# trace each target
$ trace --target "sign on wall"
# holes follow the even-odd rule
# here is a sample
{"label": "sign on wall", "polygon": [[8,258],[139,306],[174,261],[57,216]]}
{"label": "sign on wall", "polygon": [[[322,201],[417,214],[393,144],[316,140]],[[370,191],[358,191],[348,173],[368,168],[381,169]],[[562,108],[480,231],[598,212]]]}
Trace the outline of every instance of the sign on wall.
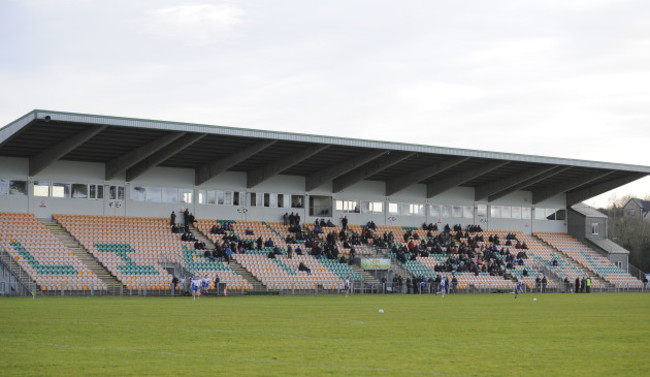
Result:
{"label": "sign on wall", "polygon": [[391,260],[387,258],[362,258],[361,261],[361,268],[369,270],[386,270],[390,269]]}

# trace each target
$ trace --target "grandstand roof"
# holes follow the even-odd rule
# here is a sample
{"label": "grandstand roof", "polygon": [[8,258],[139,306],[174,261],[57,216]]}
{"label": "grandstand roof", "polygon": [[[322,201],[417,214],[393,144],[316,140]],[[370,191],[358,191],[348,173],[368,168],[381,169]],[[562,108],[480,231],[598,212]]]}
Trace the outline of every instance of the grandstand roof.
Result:
{"label": "grandstand roof", "polygon": [[36,175],[54,161],[61,160],[96,162],[105,163],[106,181],[126,172],[126,180],[131,181],[152,167],[159,166],[195,169],[195,180],[198,185],[225,171],[246,172],[247,186],[252,188],[274,175],[280,174],[304,176],[306,193],[330,181],[334,192],[339,192],[364,179],[386,182],[386,197],[415,184],[426,184],[428,197],[433,197],[457,186],[474,187],[475,199],[492,201],[518,190],[533,191],[533,205],[560,193],[567,193],[567,205],[572,205],[650,174],[650,167],[633,165],[451,148],[411,144],[237,128],[40,110],[34,110],[0,130],[0,156],[29,158],[29,176]]}
{"label": "grandstand roof", "polygon": [[608,216],[600,212],[594,208],[590,206],[583,203],[579,203],[572,206],[571,205],[571,209],[572,209],[578,213],[586,217],[595,218],[608,218]]}
{"label": "grandstand roof", "polygon": [[630,254],[629,250],[628,250],[617,244],[613,241],[607,238],[587,237],[588,240],[592,242],[600,248],[605,251],[611,254]]}

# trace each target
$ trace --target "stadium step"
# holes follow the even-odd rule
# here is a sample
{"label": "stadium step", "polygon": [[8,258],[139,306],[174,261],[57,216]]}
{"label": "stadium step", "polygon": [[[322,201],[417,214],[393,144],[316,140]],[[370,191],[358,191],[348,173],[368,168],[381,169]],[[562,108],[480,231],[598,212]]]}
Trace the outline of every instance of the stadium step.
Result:
{"label": "stadium step", "polygon": [[112,295],[119,295],[122,287],[119,281],[106,270],[80,243],[55,220],[50,220],[42,219],[40,220],[47,228],[53,234],[73,253],[101,280],[105,283],[108,289],[108,293]]}
{"label": "stadium step", "polygon": [[231,268],[235,271],[241,276],[249,282],[251,286],[255,289],[259,289],[262,285],[261,281],[257,279],[249,272],[241,266],[238,262],[231,258],[230,265]]}
{"label": "stadium step", "polygon": [[207,237],[196,227],[193,225],[189,225],[189,229],[198,241],[205,243],[206,247],[212,251],[215,247],[214,243]]}
{"label": "stadium step", "polygon": [[374,277],[370,274],[358,266],[354,264],[350,266],[356,271],[362,276],[363,276],[365,283],[368,284],[374,285],[378,287],[381,285],[381,282]]}
{"label": "stadium step", "polygon": [[559,253],[566,257],[566,259],[571,261],[575,267],[576,267],[585,274],[591,276],[592,280],[595,280],[599,286],[608,289],[614,288],[614,285],[610,283],[605,280],[596,272],[589,269],[583,265],[579,263],[569,255],[563,252],[541,238],[537,236],[533,236],[536,240],[545,246],[549,248],[555,252]]}
{"label": "stadium step", "polygon": [[401,266],[399,264],[396,259],[391,262],[391,270],[395,276],[400,276],[404,282],[407,278],[411,278],[413,276]]}
{"label": "stadium step", "polygon": [[[253,287],[261,287],[261,282],[246,270],[236,261],[231,256],[229,267],[233,269],[237,274],[241,276]],[[193,225],[189,225],[190,230],[195,236],[199,241],[204,242],[209,249],[214,249],[215,247],[214,243],[210,240],[197,228]]]}

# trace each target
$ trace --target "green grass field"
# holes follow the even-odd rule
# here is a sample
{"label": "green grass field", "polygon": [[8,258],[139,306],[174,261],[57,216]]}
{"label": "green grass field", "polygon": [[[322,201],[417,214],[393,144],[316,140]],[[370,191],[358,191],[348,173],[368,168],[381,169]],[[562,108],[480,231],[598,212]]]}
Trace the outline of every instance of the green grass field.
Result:
{"label": "green grass field", "polygon": [[650,294],[537,295],[536,303],[530,293],[515,300],[512,294],[480,295],[417,296],[409,295],[300,296],[204,298],[195,302],[190,298],[69,298],[0,298],[0,376],[38,375],[187,376],[402,376],[406,375],[477,376],[650,376]]}

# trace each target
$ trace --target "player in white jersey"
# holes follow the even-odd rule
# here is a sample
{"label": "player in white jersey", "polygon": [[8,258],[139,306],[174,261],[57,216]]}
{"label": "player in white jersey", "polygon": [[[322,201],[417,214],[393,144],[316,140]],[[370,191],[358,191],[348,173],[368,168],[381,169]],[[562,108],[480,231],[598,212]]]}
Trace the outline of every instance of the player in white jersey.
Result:
{"label": "player in white jersey", "polygon": [[202,291],[205,295],[208,292],[210,283],[210,280],[207,276],[202,278]]}
{"label": "player in white jersey", "polygon": [[440,291],[439,291],[442,295],[443,299],[445,297],[446,287],[446,282],[444,277],[441,277],[440,284]]}
{"label": "player in white jersey", "polygon": [[194,300],[198,299],[196,297],[200,298],[200,290],[202,285],[202,281],[201,279],[196,277],[192,277],[191,284],[192,288],[192,292]]}
{"label": "player in white jersey", "polygon": [[346,296],[347,298],[350,292],[350,281],[349,277],[350,276],[346,277],[344,285],[344,289],[346,293]]}

